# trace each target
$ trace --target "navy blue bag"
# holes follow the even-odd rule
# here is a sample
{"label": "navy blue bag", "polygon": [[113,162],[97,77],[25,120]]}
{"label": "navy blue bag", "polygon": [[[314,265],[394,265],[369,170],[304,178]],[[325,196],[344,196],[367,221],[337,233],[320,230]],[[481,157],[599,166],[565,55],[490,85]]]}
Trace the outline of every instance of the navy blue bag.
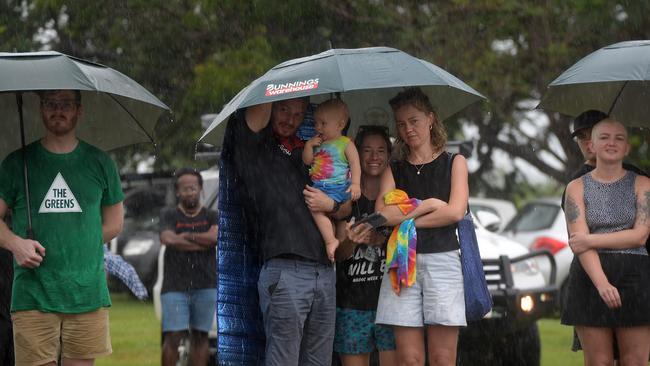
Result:
{"label": "navy blue bag", "polygon": [[[465,305],[466,319],[468,322],[481,320],[491,309],[493,304],[492,298],[487,287],[484,270],[479,251],[475,228],[471,214],[468,209],[462,220],[457,223],[459,244],[460,244],[460,256],[463,274]],[[451,167],[455,154],[450,154],[449,163],[449,170],[451,173]]]}
{"label": "navy blue bag", "polygon": [[458,234],[461,251],[460,255],[463,274],[466,320],[469,321],[477,321],[482,319],[491,309],[493,304],[491,296],[487,287],[483,265],[480,256],[474,225],[471,214],[468,212],[458,224]]}

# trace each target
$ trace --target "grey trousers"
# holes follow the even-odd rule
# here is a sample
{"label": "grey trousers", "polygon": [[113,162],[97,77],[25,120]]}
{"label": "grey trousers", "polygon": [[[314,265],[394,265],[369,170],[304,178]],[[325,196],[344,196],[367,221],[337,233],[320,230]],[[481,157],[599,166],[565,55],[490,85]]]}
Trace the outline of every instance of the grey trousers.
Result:
{"label": "grey trousers", "polygon": [[259,302],[263,316],[266,337],[265,366],[330,366],[335,328],[336,308],[335,274],[333,265],[326,265],[298,260],[274,258],[267,261],[262,267],[258,283]]}

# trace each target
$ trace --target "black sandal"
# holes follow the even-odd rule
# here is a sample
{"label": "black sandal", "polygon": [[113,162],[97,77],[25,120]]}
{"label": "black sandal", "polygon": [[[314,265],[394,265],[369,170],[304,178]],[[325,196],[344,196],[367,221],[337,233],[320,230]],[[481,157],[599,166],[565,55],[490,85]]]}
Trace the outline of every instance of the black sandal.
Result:
{"label": "black sandal", "polygon": [[351,227],[352,228],[362,224],[366,224],[370,225],[373,229],[383,226],[386,224],[387,220],[384,216],[377,212],[362,218],[358,221],[354,223]]}

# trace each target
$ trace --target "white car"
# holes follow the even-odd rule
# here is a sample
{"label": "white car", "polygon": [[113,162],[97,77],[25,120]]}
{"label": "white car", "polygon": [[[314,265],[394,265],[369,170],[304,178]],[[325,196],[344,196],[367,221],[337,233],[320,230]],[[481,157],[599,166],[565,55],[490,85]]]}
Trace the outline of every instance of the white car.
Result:
{"label": "white car", "polygon": [[553,269],[555,262],[547,252],[532,252],[521,244],[488,230],[475,220],[476,233],[487,282],[494,304],[492,311],[481,322],[471,323],[460,331],[459,356],[460,365],[478,359],[489,360],[487,364],[516,364],[539,365],[541,352],[537,319],[553,314],[557,289],[553,272],[548,278],[540,271],[540,263],[548,263]]}
{"label": "white car", "polygon": [[511,202],[506,200],[500,199],[469,197],[469,203],[470,209],[475,216],[484,227],[490,231],[497,232],[503,229],[508,222],[516,215],[517,211],[515,205]]}
{"label": "white car", "polygon": [[[501,233],[533,250],[548,250],[553,254],[557,265],[557,281],[561,293],[565,285],[573,255],[568,243],[568,234],[564,212],[561,207],[561,198],[543,198],[528,202],[506,226]],[[548,274],[549,266],[541,263],[541,271]]]}

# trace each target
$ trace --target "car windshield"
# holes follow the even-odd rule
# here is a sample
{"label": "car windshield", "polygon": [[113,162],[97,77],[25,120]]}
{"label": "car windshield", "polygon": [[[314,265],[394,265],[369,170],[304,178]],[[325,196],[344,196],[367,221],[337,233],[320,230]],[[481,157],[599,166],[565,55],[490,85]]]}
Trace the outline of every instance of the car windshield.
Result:
{"label": "car windshield", "polygon": [[560,208],[560,207],[556,205],[543,203],[533,203],[525,206],[511,221],[504,230],[507,231],[519,232],[524,231],[533,231],[551,228]]}
{"label": "car windshield", "polygon": [[133,192],[129,192],[124,202],[125,208],[125,223],[130,226],[132,225],[139,230],[157,230],[158,226],[160,211],[165,206],[166,200],[166,194],[164,190],[140,190]]}
{"label": "car windshield", "polygon": [[501,216],[497,210],[490,206],[479,204],[474,204],[470,203],[469,206],[470,206],[470,210],[474,213],[476,213],[480,211],[486,211],[491,213],[499,217],[500,218]]}

